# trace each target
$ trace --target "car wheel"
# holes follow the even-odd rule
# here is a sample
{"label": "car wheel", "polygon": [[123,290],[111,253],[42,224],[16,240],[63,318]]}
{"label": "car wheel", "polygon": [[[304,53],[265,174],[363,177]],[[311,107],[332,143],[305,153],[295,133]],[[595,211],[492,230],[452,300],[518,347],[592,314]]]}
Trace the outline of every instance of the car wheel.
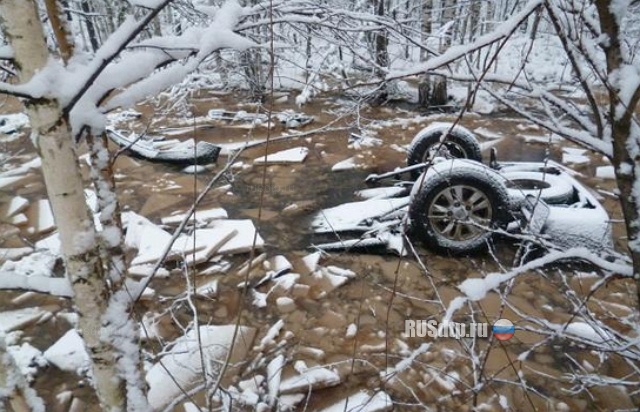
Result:
{"label": "car wheel", "polygon": [[476,253],[486,248],[496,229],[506,227],[509,220],[509,197],[505,186],[495,172],[489,170],[480,171],[476,168],[457,167],[448,172],[431,176],[414,197],[409,210],[412,235],[421,240],[427,247],[436,252],[453,255],[463,255]]}
{"label": "car wheel", "polygon": [[[438,155],[449,158],[465,158],[478,161],[482,160],[481,150],[479,143],[473,134],[468,130],[461,126],[455,126],[444,139],[442,135],[451,129],[451,126],[447,124],[438,124],[422,129],[414,138],[408,149],[407,160],[407,166],[428,162]],[[417,179],[422,172],[417,170],[410,173],[413,180]],[[444,140],[443,144],[440,143]]]}
{"label": "car wheel", "polygon": [[504,172],[500,174],[506,179],[505,183],[510,197],[518,203],[522,201],[529,195],[539,198],[549,204],[565,204],[570,203],[574,196],[574,189],[572,184],[561,177],[553,174],[531,171],[514,171],[512,172]]}

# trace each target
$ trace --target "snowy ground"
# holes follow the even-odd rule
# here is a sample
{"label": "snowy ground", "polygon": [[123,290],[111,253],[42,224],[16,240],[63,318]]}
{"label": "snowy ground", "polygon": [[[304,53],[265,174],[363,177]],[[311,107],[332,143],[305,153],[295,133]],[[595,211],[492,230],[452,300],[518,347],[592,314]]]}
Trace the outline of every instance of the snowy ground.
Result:
{"label": "snowy ground", "polygon": [[[270,144],[266,166],[258,159],[265,154],[265,145],[246,150],[233,168],[234,180],[222,183],[208,195],[195,217],[195,237],[185,237],[148,291],[140,308],[145,329],[141,345],[146,354],[156,354],[168,342],[176,341],[176,347],[193,351],[193,333],[181,333],[192,324],[192,308],[185,291],[191,269],[196,271],[197,291],[193,301],[201,325],[226,325],[234,322],[243,307],[241,321],[251,338],[240,359],[248,361],[240,373],[230,373],[223,383],[232,398],[251,407],[278,403],[280,409],[331,410],[357,410],[403,410],[437,403],[447,410],[469,409],[477,386],[477,404],[487,410],[527,410],[532,408],[566,410],[630,408],[640,400],[618,386],[598,387],[574,396],[566,391],[571,385],[564,377],[577,369],[551,341],[534,347],[544,336],[521,330],[503,346],[495,342],[482,369],[478,366],[476,352],[487,350],[488,342],[479,340],[476,346],[450,339],[430,340],[404,337],[404,319],[440,319],[451,300],[462,294],[456,286],[469,277],[479,277],[509,266],[514,252],[507,244],[498,249],[497,262],[489,256],[450,260],[419,249],[428,276],[412,257],[343,254],[321,255],[308,248],[317,238],[309,234],[309,223],[315,211],[356,199],[355,192],[366,188],[362,180],[370,173],[387,171],[404,164],[404,149],[417,131],[431,122],[453,119],[451,115],[420,115],[409,108],[385,107],[359,112],[366,141],[349,141],[350,116],[334,125],[345,128]],[[48,404],[66,410],[70,405],[91,410],[96,401],[86,383],[86,362],[73,327],[75,320],[69,299],[26,292],[0,292],[0,330],[7,334],[10,351]],[[38,168],[26,137],[2,137],[3,150],[14,157],[0,165],[0,219],[0,282],[18,278],[29,284],[54,284],[59,295],[68,295],[56,256],[55,234]],[[120,199],[127,214],[129,257],[137,260],[132,275],[145,276],[180,215],[186,211],[195,195],[220,166],[213,166],[193,176],[175,168],[120,156],[115,169]],[[577,170],[582,181],[599,192],[613,219],[620,218],[608,165],[602,159],[572,149],[564,141],[518,119],[506,116],[469,114],[462,122],[486,142],[494,142],[502,158],[513,160],[543,160],[548,150],[553,158]],[[500,317],[512,320],[520,329],[531,325],[524,316],[534,316],[557,325],[572,320],[574,308],[566,301],[564,291],[585,294],[599,277],[572,267],[563,268],[568,277],[532,272],[517,278],[504,308],[498,294],[489,293],[474,310],[475,316],[492,321]],[[195,102],[198,123],[216,126],[196,130],[196,139],[229,145],[266,138],[265,124],[247,128],[243,122],[217,123],[205,119],[210,108],[255,111],[255,106],[238,104],[227,96],[202,96]],[[634,303],[623,281],[595,294],[590,302],[599,316],[625,332],[624,320]],[[614,355],[604,360],[582,347],[561,347],[585,371],[623,375],[632,371]],[[345,108],[339,100],[319,100],[302,108],[317,119],[303,131],[329,123]],[[148,379],[157,406],[175,399],[165,378],[148,356]],[[188,124],[158,115],[153,117],[152,132],[180,139],[193,136]],[[199,380],[198,365],[185,368],[184,350],[168,354],[180,378],[190,385]],[[253,241],[253,226],[263,240],[253,271],[247,273],[247,248]],[[142,107],[143,120],[122,122],[120,126],[143,127],[152,116],[150,107]],[[623,247],[621,224],[613,228],[618,247]],[[274,136],[296,133],[278,126],[272,130]],[[264,200],[260,202],[264,166],[267,172]],[[293,108],[294,95],[278,109]],[[509,364],[530,349],[532,353],[520,362]],[[212,349],[207,359],[221,359],[221,354]],[[523,396],[522,379],[529,384],[528,396]]]}

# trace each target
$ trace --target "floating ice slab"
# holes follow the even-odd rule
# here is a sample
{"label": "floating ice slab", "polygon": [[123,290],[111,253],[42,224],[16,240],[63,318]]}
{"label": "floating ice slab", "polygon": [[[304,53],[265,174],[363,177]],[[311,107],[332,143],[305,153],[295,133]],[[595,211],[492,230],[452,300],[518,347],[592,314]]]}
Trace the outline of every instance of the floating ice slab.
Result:
{"label": "floating ice slab", "polygon": [[[151,407],[155,410],[160,410],[167,406],[185,391],[189,391],[202,377],[202,365],[200,355],[201,350],[204,358],[204,364],[209,365],[207,373],[215,375],[219,372],[222,364],[225,360],[230,347],[232,351],[230,362],[232,364],[245,360],[256,333],[254,328],[243,326],[239,327],[237,339],[233,342],[235,325],[225,325],[223,326],[203,326],[199,328],[200,335],[201,349],[196,331],[192,330],[175,341],[170,350],[162,359],[162,365],[158,363],[152,366],[145,377],[149,385],[148,398]],[[213,376],[214,381],[218,376]]]}
{"label": "floating ice slab", "polygon": [[391,397],[386,393],[381,391],[374,394],[370,394],[365,391],[361,391],[326,408],[322,409],[322,412],[342,412],[346,411],[355,412],[381,412],[388,411],[393,409],[393,403]]}
{"label": "floating ice slab", "polygon": [[280,386],[279,391],[282,394],[296,393],[303,392],[307,393],[309,390],[325,388],[338,385],[341,381],[340,376],[335,372],[327,368],[319,367],[312,368],[306,369],[300,374],[297,374],[291,377],[282,379]]}
{"label": "floating ice slab", "polygon": [[20,175],[16,176],[0,176],[0,190],[6,189],[10,189],[14,186],[18,184],[27,178],[28,176],[23,175]]}
{"label": "floating ice slab", "polygon": [[[212,220],[219,219],[226,219],[228,215],[225,209],[221,208],[213,208],[215,209],[202,210],[198,210],[193,214],[189,217],[188,223],[192,223],[196,222],[201,223],[206,223]],[[186,216],[186,213],[182,213],[175,215],[171,216],[162,218],[162,223],[167,225],[178,224],[182,222]]]}
{"label": "floating ice slab", "polygon": [[615,173],[614,166],[601,166],[596,168],[596,174],[595,172],[596,177],[603,179],[614,179],[616,178]]}
{"label": "floating ice slab", "polygon": [[0,206],[0,219],[4,218],[8,218],[24,211],[28,207],[29,201],[23,197],[17,196],[12,198],[9,202]]}
{"label": "floating ice slab", "polygon": [[0,313],[0,332],[7,333],[23,327],[37,320],[46,313],[46,312],[39,308],[25,308],[23,309],[1,312]]}
{"label": "floating ice slab", "polygon": [[374,199],[358,202],[347,203],[331,208],[322,210],[313,219],[311,225],[313,229],[316,233],[324,233],[337,232],[349,230],[367,230],[368,226],[365,221],[377,218],[409,205],[409,197],[402,198],[382,199]]}
{"label": "floating ice slab", "polygon": [[75,329],[71,329],[50,347],[44,353],[44,358],[50,363],[62,370],[81,374],[90,368],[90,359],[85,348],[84,342],[78,333]]}
{"label": "floating ice slab", "polygon": [[335,172],[355,169],[357,166],[355,159],[355,157],[351,157],[351,158],[346,159],[337,163],[332,166],[331,171]]}
{"label": "floating ice slab", "polygon": [[254,159],[254,164],[265,164],[263,163],[274,164],[300,163],[305,160],[308,154],[308,147],[296,147],[282,151],[266,155],[266,160],[264,156]]}
{"label": "floating ice slab", "polygon": [[572,148],[563,148],[562,163],[583,164],[589,163],[591,161],[589,157],[585,154],[588,151],[584,149]]}
{"label": "floating ice slab", "polygon": [[15,362],[23,376],[25,376],[29,382],[33,382],[34,376],[38,372],[38,368],[46,366],[47,362],[42,355],[42,352],[28,343],[24,342],[21,346],[11,346],[7,347],[7,352],[14,358]]}
{"label": "floating ice slab", "polygon": [[311,273],[316,271],[318,267],[319,261],[322,255],[322,252],[318,251],[310,254],[302,258],[302,262],[305,266],[308,271],[308,273]]}
{"label": "floating ice slab", "polygon": [[[253,223],[250,219],[230,220],[224,220],[214,221],[211,225],[212,229],[222,230],[229,229],[237,231],[237,234],[222,246],[217,252],[219,254],[236,254],[249,252],[252,248],[254,237],[256,233],[256,229]],[[265,243],[262,237],[257,233],[256,244],[256,249],[261,250],[264,248]]]}
{"label": "floating ice slab", "polygon": [[35,246],[37,250],[48,250],[51,254],[56,255],[60,255],[61,247],[60,238],[59,233],[55,232],[47,237],[36,242]]}
{"label": "floating ice slab", "polygon": [[213,297],[217,296],[218,292],[218,283],[219,283],[217,279],[216,279],[202,285],[197,288],[195,294],[202,297]]}
{"label": "floating ice slab", "polygon": [[55,227],[55,222],[49,201],[46,199],[41,199],[32,204],[29,215],[32,224],[32,228],[35,233],[41,233],[53,230]]}
{"label": "floating ice slab", "polygon": [[[143,265],[138,265],[129,267],[128,272],[129,275],[137,277],[147,277],[152,275],[153,269],[155,265],[153,264],[145,264]],[[160,278],[168,277],[170,275],[169,271],[161,267],[156,271],[155,277]]]}
{"label": "floating ice slab", "polygon": [[177,239],[172,248],[172,255],[178,257],[183,257],[185,261],[188,265],[196,265],[207,261],[229,241],[238,235],[238,231],[231,227],[220,227],[213,229],[197,229],[193,234],[186,236],[182,236]]}
{"label": "floating ice slab", "polygon": [[0,268],[1,271],[6,272],[10,272],[16,275],[46,277],[50,277],[56,262],[57,256],[46,251],[30,254],[25,256],[16,262],[10,261],[5,262]]}
{"label": "floating ice slab", "polygon": [[142,231],[138,250],[138,254],[131,263],[133,265],[140,265],[146,263],[156,263],[162,256],[164,251],[172,238],[170,234],[156,226],[152,224],[150,225],[145,225]]}

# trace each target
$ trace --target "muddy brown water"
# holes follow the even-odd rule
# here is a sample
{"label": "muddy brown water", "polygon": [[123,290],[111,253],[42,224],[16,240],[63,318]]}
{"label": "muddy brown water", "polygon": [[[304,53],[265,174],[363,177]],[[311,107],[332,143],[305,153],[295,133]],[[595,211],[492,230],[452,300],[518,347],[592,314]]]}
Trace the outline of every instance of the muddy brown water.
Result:
{"label": "muddy brown water", "polygon": [[[514,247],[501,243],[496,250],[496,260],[487,255],[461,259],[438,256],[419,248],[418,252],[428,271],[426,275],[413,257],[335,252],[321,262],[355,271],[358,278],[324,296],[305,276],[300,282],[312,284],[307,294],[295,296],[296,311],[281,314],[276,307],[275,299],[286,294],[277,290],[268,297],[269,307],[257,310],[236,286],[244,279],[235,272],[248,256],[231,257],[228,274],[197,278],[200,283],[218,277],[221,286],[217,298],[196,300],[200,323],[223,324],[233,322],[240,313],[242,323],[259,328],[259,340],[278,319],[285,319],[285,329],[293,334],[284,345],[287,361],[305,360],[308,365],[333,364],[345,382],[339,387],[313,391],[307,409],[315,411],[359,390],[385,390],[397,402],[396,410],[422,409],[424,405],[444,410],[471,410],[472,404],[488,403],[487,410],[499,410],[499,395],[504,396],[512,410],[605,410],[637,404],[638,398],[615,392],[594,390],[574,396],[566,392],[572,385],[562,378],[576,368],[565,355],[595,365],[596,371],[623,376],[630,368],[617,358],[602,363],[585,348],[567,347],[554,340],[541,345],[523,362],[516,357],[543,339],[542,335],[521,331],[507,343],[479,341],[475,350],[488,355],[482,371],[472,370],[467,343],[443,339],[432,341],[430,350],[417,358],[413,366],[393,379],[381,378],[380,371],[395,364],[426,340],[403,337],[405,319],[440,319],[450,301],[461,294],[455,286],[469,277],[479,277],[513,264]],[[224,207],[232,218],[252,218],[266,242],[268,255],[284,254],[294,265],[294,272],[303,272],[300,261],[315,238],[308,230],[310,219],[319,209],[357,200],[353,192],[367,187],[363,180],[368,174],[384,172],[404,164],[405,154],[391,146],[406,146],[417,132],[431,121],[454,120],[454,115],[419,116],[405,109],[365,108],[359,115],[374,126],[383,146],[356,150],[347,147],[348,130],[329,131],[298,139],[269,143],[268,153],[296,146],[309,147],[309,154],[304,164],[253,166],[251,161],[265,154],[266,144],[245,150],[239,160],[249,167],[234,170],[231,181],[220,182],[219,186],[229,184],[231,189],[213,189],[199,207]],[[135,211],[157,222],[162,217],[188,208],[196,195],[225,161],[196,176],[184,174],[177,168],[122,156],[116,161],[115,170],[119,196],[123,209]],[[554,270],[543,273],[531,273],[518,277],[505,306],[497,294],[491,294],[474,307],[476,319],[509,318],[520,326],[532,325],[520,315],[524,314],[557,323],[572,319],[574,309],[560,291],[568,289],[585,294],[594,280],[575,276],[566,286]],[[473,130],[486,130],[507,137],[497,145],[499,159],[521,161],[561,160],[561,147],[523,141],[522,135],[545,136],[543,132],[517,118],[469,114],[461,123]],[[194,316],[180,297],[185,288],[184,276],[176,269],[170,278],[154,280],[157,299],[141,303],[135,313],[162,313],[159,330],[166,341],[179,336],[179,326],[186,327]],[[39,373],[34,386],[52,405],[58,392],[68,390],[91,406],[96,400],[85,382],[51,367]],[[629,283],[619,282],[595,294],[594,309],[607,323],[625,329],[616,316],[626,316],[626,307],[634,307]],[[243,129],[227,124],[207,124],[174,136],[181,139],[189,136],[216,144],[266,138],[266,128]],[[43,351],[66,331],[68,324],[60,317],[25,329],[24,338]],[[47,297],[36,297],[17,305],[10,302],[18,292],[0,292],[0,304],[4,309],[41,305],[56,313],[72,311],[69,301]],[[210,107],[252,111],[255,107],[239,104],[230,96],[216,96],[194,101],[194,115],[204,115]],[[143,106],[144,119],[128,126],[140,129],[151,119],[151,132],[162,132],[164,127],[192,125],[190,118],[162,118]],[[317,118],[316,126],[333,121],[336,99],[318,99],[302,109]],[[590,165],[576,167],[590,187],[611,191],[614,183],[591,178],[595,166],[605,163],[595,157]],[[37,182],[8,194],[21,194],[31,200],[44,197],[44,186]],[[359,169],[331,173],[332,165],[355,155]],[[25,139],[3,145],[8,153],[33,153]],[[621,217],[615,198],[605,197],[603,201],[613,218]],[[619,225],[613,227],[618,247],[624,247],[623,228]],[[472,377],[483,376],[484,386],[475,396],[467,389],[479,383]],[[153,339],[142,346],[153,354],[161,348]],[[348,324],[359,324],[356,337],[345,336]],[[354,117],[347,117],[336,125],[351,128]],[[295,203],[300,206],[295,213],[283,213],[283,209]],[[562,267],[563,273],[575,273],[585,268]],[[276,126],[271,136],[278,136],[285,131]],[[530,389],[523,392],[521,379],[527,380]],[[288,103],[275,107],[279,110],[295,107]],[[446,377],[450,378],[455,390],[451,393]],[[307,348],[322,350],[321,356]],[[267,293],[269,285],[258,289]],[[23,234],[29,242],[35,237]],[[466,319],[462,310],[458,319]]]}

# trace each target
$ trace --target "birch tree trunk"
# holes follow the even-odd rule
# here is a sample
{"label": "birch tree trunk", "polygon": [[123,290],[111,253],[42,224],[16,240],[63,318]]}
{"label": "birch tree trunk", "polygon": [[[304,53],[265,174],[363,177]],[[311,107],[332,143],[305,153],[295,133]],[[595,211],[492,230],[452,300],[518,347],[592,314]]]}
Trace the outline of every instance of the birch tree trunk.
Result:
{"label": "birch tree trunk", "polygon": [[[111,346],[100,339],[100,319],[106,308],[109,293],[104,276],[104,268],[93,220],[85,202],[82,180],[68,122],[58,101],[51,98],[44,97],[23,102],[30,120],[33,140],[37,151],[42,160],[42,170],[49,199],[61,240],[61,248],[66,268],[66,272],[74,291],[74,302],[79,318],[79,329],[92,360],[93,380],[103,410],[125,410],[125,385],[117,372],[115,352]],[[19,81],[27,83],[36,73],[47,65],[50,57],[35,2],[31,0],[0,0],[0,14],[5,35],[14,50],[16,65],[19,69]]]}

